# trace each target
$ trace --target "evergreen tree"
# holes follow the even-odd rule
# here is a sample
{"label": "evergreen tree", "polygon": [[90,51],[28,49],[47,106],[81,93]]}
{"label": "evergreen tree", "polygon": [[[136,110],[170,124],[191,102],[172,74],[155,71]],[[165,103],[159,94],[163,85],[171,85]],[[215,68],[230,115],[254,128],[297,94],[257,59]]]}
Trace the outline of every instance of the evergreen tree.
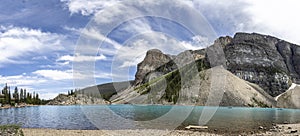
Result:
{"label": "evergreen tree", "polygon": [[20,90],[20,102],[24,102],[24,95],[22,87]]}
{"label": "evergreen tree", "polygon": [[8,96],[8,103],[6,104],[11,104],[11,93],[9,89]]}
{"label": "evergreen tree", "polygon": [[37,93],[35,97],[36,101],[35,105],[36,104],[41,104],[38,93]]}
{"label": "evergreen tree", "polygon": [[[12,105],[16,103],[20,103],[23,102],[29,104],[45,104],[49,101],[42,100],[39,98],[39,94],[35,92],[31,93],[30,92],[26,92],[26,89],[20,89],[20,93],[19,90],[16,86],[14,90],[15,91],[11,91],[9,85],[8,87],[6,83],[4,87],[0,93],[1,94],[2,92],[3,96],[0,100],[0,103],[3,104],[8,104]],[[12,98],[14,98],[14,102],[13,100]]]}
{"label": "evergreen tree", "polygon": [[15,103],[19,103],[19,95],[18,88],[16,86],[13,94],[13,98],[15,99]]}
{"label": "evergreen tree", "polygon": [[26,89],[24,89],[24,92],[23,101],[26,102],[27,92],[26,94]]}

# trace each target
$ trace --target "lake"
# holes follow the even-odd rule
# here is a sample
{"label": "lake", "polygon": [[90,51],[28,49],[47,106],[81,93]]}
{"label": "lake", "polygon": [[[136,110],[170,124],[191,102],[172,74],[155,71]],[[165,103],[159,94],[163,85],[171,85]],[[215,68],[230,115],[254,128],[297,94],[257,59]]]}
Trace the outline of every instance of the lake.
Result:
{"label": "lake", "polygon": [[[146,128],[159,129],[173,129],[179,126],[181,123],[186,124],[192,124],[197,125],[201,114],[204,110],[204,107],[200,106],[173,106],[151,105],[94,105],[92,106],[37,106],[20,108],[2,109],[0,111],[0,124],[19,124],[26,128],[44,128],[67,129],[142,129]],[[207,124],[209,128],[228,129],[239,130],[245,128],[257,128],[257,126],[275,123],[300,123],[300,110],[296,109],[257,108],[227,107],[219,107]],[[205,107],[214,109],[218,107]]]}

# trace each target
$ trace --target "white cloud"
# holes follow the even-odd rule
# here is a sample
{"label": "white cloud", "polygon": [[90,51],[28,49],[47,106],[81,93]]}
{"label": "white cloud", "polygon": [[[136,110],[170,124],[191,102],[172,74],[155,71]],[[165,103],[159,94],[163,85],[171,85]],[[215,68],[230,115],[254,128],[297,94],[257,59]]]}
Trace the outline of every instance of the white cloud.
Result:
{"label": "white cloud", "polygon": [[37,75],[40,76],[53,80],[60,80],[73,79],[72,71],[70,70],[65,71],[53,70],[38,70],[32,73]]}
{"label": "white cloud", "polygon": [[255,32],[275,36],[282,39],[299,44],[300,44],[300,40],[298,37],[300,30],[300,26],[299,28],[300,21],[298,13],[300,13],[300,8],[297,6],[300,5],[300,1],[296,0],[234,0],[236,1],[228,0],[186,0],[185,2],[189,5],[195,8],[203,14],[209,21],[216,31],[220,34],[232,35],[235,33],[240,31],[245,32]]}
{"label": "white cloud", "polygon": [[6,83],[12,86],[16,86],[20,87],[29,86],[33,84],[37,84],[42,83],[48,81],[44,79],[40,79],[39,77],[35,76],[29,76],[25,74],[21,74],[23,75],[8,76],[4,76],[0,75],[0,84],[4,84]]}
{"label": "white cloud", "polygon": [[205,47],[211,44],[208,40],[207,38],[200,36],[196,36],[192,37],[190,41],[180,41],[176,39],[170,37],[162,33],[156,32],[152,31],[154,32],[151,32],[145,33],[134,38],[127,42],[123,47],[119,49],[115,56],[114,60],[114,65],[118,66],[115,68],[125,68],[133,66],[135,66],[144,59],[146,52],[151,49],[160,49],[163,53],[176,55],[177,54],[184,51],[185,50],[191,50],[200,49]]}
{"label": "white cloud", "polygon": [[91,15],[106,7],[112,6],[113,5],[120,1],[118,0],[62,0],[60,1],[66,3],[67,7],[72,14],[75,13],[79,13],[86,16]]}
{"label": "white cloud", "polygon": [[[103,41],[108,43],[110,44],[116,49],[120,48],[123,45],[121,45],[115,41],[106,37],[107,36],[102,35],[102,33],[98,30],[95,28],[86,28],[81,31],[81,36],[84,36],[90,39],[94,39],[99,41]],[[91,46],[90,44],[89,46]],[[97,46],[96,48],[98,48]]]}
{"label": "white cloud", "polygon": [[29,63],[23,59],[25,58],[23,57],[30,56],[35,56],[41,54],[46,55],[43,53],[49,53],[52,51],[63,50],[64,48],[61,44],[61,42],[66,38],[62,35],[56,34],[55,33],[43,32],[40,30],[34,29],[24,28],[9,26],[10,27],[1,26],[0,33],[0,50],[2,51],[0,57],[0,62],[3,66],[3,63]]}
{"label": "white cloud", "polygon": [[248,28],[248,31],[254,31],[263,33],[276,36],[283,39],[288,41],[293,42],[300,44],[299,34],[300,30],[300,20],[299,15],[300,11],[299,4],[300,6],[300,1],[296,0],[262,0],[264,1],[258,0],[247,0],[248,4],[249,2],[249,7],[246,8],[246,10],[249,14],[252,20],[251,20],[253,24],[252,30]]}
{"label": "white cloud", "polygon": [[66,61],[77,62],[92,61],[106,60],[106,56],[105,56],[101,54],[100,56],[88,56],[74,55],[76,56],[67,55],[61,56],[61,57],[56,60],[58,61]]}

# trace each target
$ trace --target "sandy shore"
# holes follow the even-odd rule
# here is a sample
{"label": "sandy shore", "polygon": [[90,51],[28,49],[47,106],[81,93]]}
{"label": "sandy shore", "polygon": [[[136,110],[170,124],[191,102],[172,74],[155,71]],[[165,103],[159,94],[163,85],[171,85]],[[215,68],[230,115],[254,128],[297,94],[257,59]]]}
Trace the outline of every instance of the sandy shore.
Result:
{"label": "sandy shore", "polygon": [[[182,130],[156,130],[152,129],[138,130],[67,130],[45,129],[30,129],[24,128],[26,129],[22,129],[24,133],[25,136],[143,136],[147,135],[152,136],[201,136],[207,136],[228,135],[232,135],[230,134],[216,134],[198,131]],[[288,135],[295,136],[300,135],[300,124],[278,124],[271,129],[265,132],[258,133],[252,134],[234,134],[236,135],[240,135],[267,136],[271,136],[276,135],[274,136]]]}

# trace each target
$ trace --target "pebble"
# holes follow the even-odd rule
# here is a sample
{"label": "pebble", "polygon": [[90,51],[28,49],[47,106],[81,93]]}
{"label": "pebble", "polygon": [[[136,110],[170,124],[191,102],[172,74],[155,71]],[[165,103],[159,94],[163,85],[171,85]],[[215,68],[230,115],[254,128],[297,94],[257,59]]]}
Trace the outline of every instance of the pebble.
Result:
{"label": "pebble", "polygon": [[290,131],[290,133],[297,133],[299,131],[295,130],[291,130],[293,131]]}

